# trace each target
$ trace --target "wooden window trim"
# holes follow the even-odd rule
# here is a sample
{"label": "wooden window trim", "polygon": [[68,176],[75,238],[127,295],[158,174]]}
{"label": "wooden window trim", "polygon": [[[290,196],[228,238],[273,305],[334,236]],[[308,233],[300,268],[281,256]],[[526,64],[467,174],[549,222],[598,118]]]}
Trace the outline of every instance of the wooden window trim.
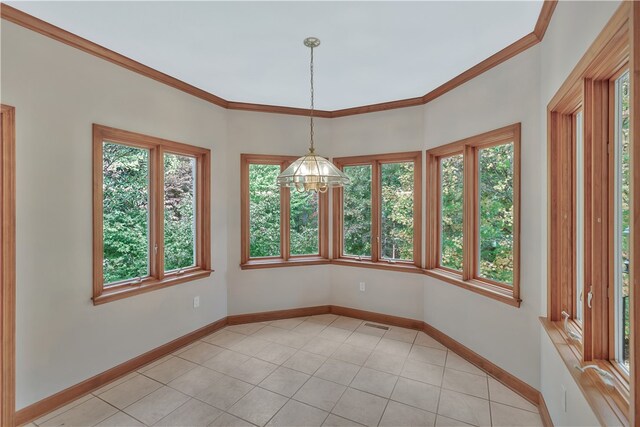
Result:
{"label": "wooden window trim", "polygon": [[[332,159],[334,163],[341,171],[347,166],[372,165],[372,197],[371,256],[360,258],[343,254],[343,188],[333,188],[333,242],[331,263],[338,265],[417,273],[421,273],[422,257],[422,154],[419,150],[414,152],[392,153],[373,155],[352,156]],[[380,181],[381,165],[399,162],[414,162],[413,217],[413,260],[389,262],[380,259],[380,245],[377,238],[380,237],[381,207],[381,192]]]}
{"label": "wooden window trim", "polygon": [[240,266],[242,270],[282,267],[309,266],[329,263],[328,248],[328,193],[319,193],[319,216],[318,220],[319,234],[319,253],[314,255],[290,255],[290,188],[281,188],[280,195],[280,251],[280,256],[250,258],[249,178],[249,164],[262,164],[279,165],[282,172],[298,157],[289,156],[251,154],[241,154],[241,262]]}
{"label": "wooden window trim", "polygon": [[[210,223],[211,212],[210,203],[210,150],[146,135],[94,124],[93,131],[93,304],[97,305],[182,283],[207,277],[211,274]],[[103,280],[103,146],[104,141],[148,149],[150,166],[149,237],[149,251],[150,275],[141,280],[131,279],[104,288]],[[164,179],[163,168],[164,153],[184,155],[196,158],[197,171],[196,196],[196,233],[195,266],[178,271],[164,272]],[[158,244],[158,251],[153,250],[154,244]]]}
{"label": "wooden window trim", "polygon": [[[631,323],[630,360],[630,374],[619,368],[614,349],[613,271],[611,267],[613,238],[612,209],[613,192],[611,186],[613,156],[607,156],[608,147],[612,142],[614,105],[612,98],[611,81],[619,76],[624,69],[629,69],[631,83],[630,87],[631,165],[632,183],[640,182],[640,154],[639,145],[640,109],[634,108],[640,98],[639,78],[640,74],[640,6],[637,2],[623,2],[579,62],[548,105],[548,296],[547,319],[542,319],[546,330],[554,341],[558,350],[600,421],[606,424],[636,425],[640,420],[640,409],[638,352],[640,347],[637,335],[640,294],[637,290],[640,258],[639,239],[631,239],[630,305]],[[571,132],[568,123],[576,93],[581,95],[583,103],[585,158],[585,235],[584,244],[585,258],[590,260],[584,274],[582,344],[570,339],[564,331],[561,319],[561,310],[572,309],[569,299],[575,279],[559,259],[576,259],[573,238],[575,211],[575,198],[570,189],[574,184],[575,167],[567,160],[571,155]],[[631,235],[635,236],[640,228],[640,187],[632,184],[631,203]],[[614,388],[606,387],[596,373],[582,374],[573,368],[577,364],[595,364],[613,376]],[[587,305],[589,288],[593,291],[592,308]],[[593,379],[593,386],[582,387],[587,378]],[[562,236],[570,236],[572,240],[566,241]]]}
{"label": "wooden window trim", "polygon": [[[427,187],[428,193],[427,208],[427,258],[425,274],[515,307],[520,307],[520,144],[521,124],[517,123],[505,127],[431,149],[427,151]],[[478,223],[479,196],[478,189],[478,162],[479,150],[513,142],[514,152],[513,185],[514,220],[513,225],[513,282],[512,286],[481,277],[479,273],[477,250],[479,246]],[[463,271],[458,271],[440,266],[440,160],[455,155],[463,154],[464,169],[463,176],[464,183],[463,196],[464,205],[463,228]]]}

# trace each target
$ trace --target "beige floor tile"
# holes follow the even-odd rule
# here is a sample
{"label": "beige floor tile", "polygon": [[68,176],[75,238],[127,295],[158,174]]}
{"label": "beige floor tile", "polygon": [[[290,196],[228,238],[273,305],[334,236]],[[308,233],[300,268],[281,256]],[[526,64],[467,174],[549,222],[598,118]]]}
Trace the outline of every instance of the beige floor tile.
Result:
{"label": "beige floor tile", "polygon": [[246,382],[256,385],[262,381],[278,367],[277,365],[255,358],[251,358],[230,372],[228,375]]}
{"label": "beige floor tile", "polygon": [[341,384],[348,386],[360,369],[360,366],[339,360],[333,359],[328,359],[314,374],[314,376]]}
{"label": "beige floor tile", "polygon": [[210,426],[213,427],[250,427],[254,426],[254,425],[233,415],[226,413],[221,414]]}
{"label": "beige floor tile", "polygon": [[414,344],[408,356],[408,359],[437,365],[441,366],[445,366],[445,364],[447,353],[446,351],[429,347],[420,346]]}
{"label": "beige floor tile", "polygon": [[299,325],[305,320],[307,319],[304,318],[291,318],[287,319],[283,319],[274,321],[270,323],[270,326],[284,329],[291,330],[298,326]]}
{"label": "beige floor tile", "polygon": [[302,350],[327,357],[330,357],[338,348],[341,344],[339,342],[319,337],[315,337],[302,347]]}
{"label": "beige floor tile", "polygon": [[172,381],[167,385],[181,392],[190,396],[196,396],[214,384],[222,378],[223,374],[202,366],[199,366],[191,370]]}
{"label": "beige floor tile", "polygon": [[[381,338],[389,329],[386,325],[383,325],[372,322],[364,322],[353,332],[379,337]],[[375,327],[377,326],[384,326],[382,327]]]}
{"label": "beige floor tile", "polygon": [[124,409],[126,413],[148,425],[152,425],[157,422],[170,413],[181,406],[189,400],[189,396],[181,393],[167,386],[162,387]]}
{"label": "beige floor tile", "polygon": [[144,375],[165,384],[171,381],[181,375],[198,366],[193,363],[178,357],[173,357],[164,362],[144,372]]}
{"label": "beige floor tile", "polygon": [[182,358],[197,364],[201,364],[207,360],[213,357],[217,354],[223,351],[223,348],[204,342],[200,341],[190,348],[179,354],[178,357]]}
{"label": "beige floor tile", "polygon": [[454,369],[478,375],[486,375],[486,373],[460,356],[450,350],[447,355],[446,366],[447,368]]}
{"label": "beige floor tile", "polygon": [[313,377],[309,379],[293,397],[294,399],[321,409],[326,411],[330,411],[339,399],[346,388],[345,386],[321,379],[319,378]]}
{"label": "beige floor tile", "polygon": [[195,397],[200,400],[222,410],[226,410],[229,408],[255,387],[250,384],[234,378],[222,374],[215,382],[199,393]]}
{"label": "beige floor tile", "polygon": [[[137,375],[139,374],[136,372],[132,372],[128,374],[107,384],[102,387],[98,389],[93,391],[92,394],[96,395],[96,396],[118,385],[131,379]],[[86,399],[90,396],[85,396]]]}
{"label": "beige floor tile", "polygon": [[387,406],[379,425],[382,427],[397,427],[401,426],[405,427],[430,427],[435,426],[436,414],[396,402],[390,401]]}
{"label": "beige floor tile", "polygon": [[467,394],[486,399],[489,399],[488,385],[486,376],[480,376],[465,372],[446,368],[444,374],[442,387],[451,390]]}
{"label": "beige floor tile", "polygon": [[274,392],[284,395],[291,398],[310,377],[311,376],[298,371],[283,367],[279,367],[258,385],[261,387]]}
{"label": "beige floor tile", "polygon": [[371,353],[371,350],[364,348],[348,344],[343,344],[332,354],[332,358],[355,364],[361,366],[365,363]]}
{"label": "beige floor tile", "polygon": [[78,405],[38,425],[41,426],[93,426],[115,414],[118,410],[102,400],[96,397],[90,397],[89,399]]}
{"label": "beige floor tile", "polygon": [[141,373],[146,371],[172,358],[173,356],[170,354],[155,360],[144,366],[137,370]]}
{"label": "beige floor tile", "polygon": [[354,332],[363,322],[362,320],[348,317],[340,316],[329,326],[342,329]]}
{"label": "beige floor tile", "polygon": [[489,401],[465,394],[443,389],[441,393],[440,400],[438,407],[438,414],[450,418],[478,426],[487,426],[491,424],[491,419]]}
{"label": "beige floor tile", "polygon": [[283,364],[284,362],[297,352],[297,350],[291,347],[284,346],[280,344],[274,343],[270,343],[254,356],[260,359],[279,365]]}
{"label": "beige floor tile", "polygon": [[302,372],[312,375],[327,359],[326,357],[303,351],[299,351],[286,361],[282,366],[290,368]]}
{"label": "beige floor tile", "polygon": [[389,373],[395,375],[399,375],[402,371],[405,361],[405,357],[395,356],[391,355],[374,350],[365,362],[364,366],[370,368]]}
{"label": "beige floor tile", "polygon": [[314,315],[309,317],[308,320],[311,321],[324,324],[327,325],[331,323],[336,320],[338,316],[334,314],[327,313],[327,314]]}
{"label": "beige floor tile", "polygon": [[202,366],[227,374],[234,370],[243,363],[250,359],[250,357],[240,353],[225,349],[212,358],[203,363]]}
{"label": "beige floor tile", "polygon": [[412,344],[391,339],[386,338],[382,338],[377,345],[375,349],[377,351],[397,356],[403,357],[407,357],[412,348]]}
{"label": "beige floor tile", "polygon": [[396,340],[408,343],[412,345],[417,335],[418,331],[404,328],[395,327],[391,327],[389,331],[384,334],[383,338]]}
{"label": "beige floor tile", "polygon": [[363,367],[357,374],[351,383],[350,387],[386,398],[389,398],[398,379],[397,376],[387,373],[368,368]]}
{"label": "beige floor tile", "polygon": [[121,411],[118,412],[105,420],[96,425],[96,427],[143,427],[146,425],[127,414]]}
{"label": "beige floor tile", "polygon": [[471,426],[471,424],[463,423],[463,422],[439,415],[437,415],[436,422],[436,427],[464,427]]}
{"label": "beige floor tile", "polygon": [[207,404],[199,401],[195,399],[191,399],[155,424],[155,426],[178,427],[204,427],[208,426],[224,412]]}
{"label": "beige floor tile", "polygon": [[285,427],[296,426],[321,426],[329,413],[299,402],[290,399],[268,423],[267,426],[281,426]]}
{"label": "beige floor tile", "polygon": [[256,425],[263,426],[282,408],[287,401],[287,398],[272,392],[259,388],[255,388],[247,394],[229,409],[228,412],[243,419],[247,420]]}
{"label": "beige floor tile", "polygon": [[438,405],[438,398],[440,394],[440,388],[435,386],[401,377],[398,380],[391,396],[391,400],[422,409],[431,412],[435,413]]}
{"label": "beige floor tile", "polygon": [[294,332],[285,330],[283,334],[279,334],[273,338],[273,341],[279,344],[295,348],[300,349],[312,339],[312,337]]}
{"label": "beige floor tile", "polygon": [[293,331],[301,334],[306,335],[315,336],[322,332],[326,327],[324,324],[319,323],[310,321],[311,320],[306,320],[299,325],[294,328]]}
{"label": "beige floor tile", "polygon": [[280,328],[273,327],[268,325],[262,328],[253,334],[252,336],[274,342],[279,338],[288,333],[288,331],[284,329]]}
{"label": "beige floor tile", "polygon": [[535,427],[543,425],[539,414],[505,405],[499,403],[491,402],[491,419],[494,427],[515,427],[519,426],[526,427]]}
{"label": "beige floor tile", "polygon": [[448,350],[445,346],[433,338],[423,332],[418,332],[415,339],[414,344],[417,345],[434,348],[444,350]]}
{"label": "beige floor tile", "polygon": [[342,343],[351,335],[351,331],[333,327],[328,325],[318,336],[324,338]]}
{"label": "beige floor tile", "polygon": [[407,360],[404,365],[401,376],[414,380],[427,383],[432,385],[441,386],[442,382],[444,368],[440,366],[430,364],[411,360]]}
{"label": "beige floor tile", "polygon": [[127,381],[100,394],[99,397],[103,400],[120,409],[124,408],[163,386],[162,384],[145,376],[139,374]]}
{"label": "beige floor tile", "polygon": [[373,350],[376,346],[380,340],[379,336],[365,334],[358,332],[353,332],[345,341],[345,343],[351,345],[362,348],[368,350]]}
{"label": "beige floor tile", "polygon": [[225,328],[225,330],[232,332],[247,335],[251,335],[266,326],[262,323],[249,323],[247,324],[232,325]]}
{"label": "beige floor tile", "polygon": [[324,427],[358,427],[363,425],[352,421],[338,416],[334,414],[330,414],[322,425]]}
{"label": "beige floor tile", "polygon": [[331,412],[345,418],[350,419],[368,426],[376,426],[380,420],[385,408],[387,404],[387,399],[357,390],[348,388],[344,393]]}
{"label": "beige floor tile", "polygon": [[[91,393],[81,397],[69,403],[58,409],[48,413],[39,418],[34,421],[34,424],[38,425],[42,425],[47,421],[67,411],[72,408],[81,404],[89,400],[93,397]],[[138,375],[134,373],[133,376]]]}
{"label": "beige floor tile", "polygon": [[226,348],[230,348],[234,344],[240,341],[245,338],[245,335],[229,331],[230,330],[222,330],[202,339],[205,342]]}
{"label": "beige floor tile", "polygon": [[174,356],[176,356],[180,354],[197,345],[197,344],[202,341],[194,341],[187,345],[186,345],[171,353]]}
{"label": "beige floor tile", "polygon": [[489,397],[490,401],[504,404],[533,412],[538,412],[538,407],[534,405],[524,398],[490,376],[488,379],[489,383]]}

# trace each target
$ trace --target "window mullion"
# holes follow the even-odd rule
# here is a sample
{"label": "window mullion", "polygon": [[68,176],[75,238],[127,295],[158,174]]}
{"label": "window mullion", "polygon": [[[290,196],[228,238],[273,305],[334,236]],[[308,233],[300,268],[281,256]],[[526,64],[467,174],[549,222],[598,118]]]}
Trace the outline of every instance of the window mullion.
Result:
{"label": "window mullion", "polygon": [[150,187],[151,201],[150,205],[152,214],[150,224],[152,248],[151,257],[153,261],[152,275],[159,280],[164,279],[164,158],[164,150],[159,146],[151,150],[151,178]]}
{"label": "window mullion", "polygon": [[468,146],[464,146],[463,171],[464,180],[463,185],[463,205],[464,209],[463,220],[463,280],[469,280],[473,278],[475,274],[477,261],[476,258],[476,246],[478,241],[477,234],[477,210],[478,200],[477,183],[478,179],[477,174],[477,151],[474,147]]}
{"label": "window mullion", "polygon": [[372,161],[372,168],[371,176],[372,194],[371,198],[372,204],[372,212],[371,216],[372,224],[372,234],[371,257],[372,262],[378,262],[380,257],[380,251],[381,231],[380,227],[381,217],[381,176],[380,161]]}
{"label": "window mullion", "polygon": [[[290,196],[291,188],[282,187],[280,190],[280,197],[281,207],[280,211],[281,215],[280,222],[281,220],[281,258],[286,261],[290,258],[290,241],[289,243],[290,235]],[[281,166],[281,172],[288,167],[288,163],[284,162]],[[294,188],[293,191],[297,191]]]}

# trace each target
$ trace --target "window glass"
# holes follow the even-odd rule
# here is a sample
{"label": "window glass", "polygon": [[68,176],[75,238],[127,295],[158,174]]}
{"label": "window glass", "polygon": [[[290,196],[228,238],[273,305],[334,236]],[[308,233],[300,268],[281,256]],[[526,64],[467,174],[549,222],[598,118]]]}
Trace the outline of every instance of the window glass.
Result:
{"label": "window glass", "polygon": [[103,277],[105,285],[125,280],[146,277],[149,273],[149,150],[108,142],[103,142]]}
{"label": "window glass", "polygon": [[290,255],[315,255],[319,254],[319,224],[318,220],[319,208],[319,194],[315,192],[299,192],[295,189],[291,189],[290,194]]}
{"label": "window glass", "polygon": [[195,196],[196,188],[196,158],[172,154],[164,154],[164,270],[169,271],[194,266],[195,262],[196,230],[196,200]]}
{"label": "window glass", "polygon": [[479,212],[479,276],[509,285],[513,283],[513,194],[513,143],[480,149],[478,154],[479,172],[478,194]]}
{"label": "window glass", "polygon": [[440,159],[440,266],[459,271],[461,271],[463,266],[463,172],[463,154],[458,154]]}
{"label": "window glass", "polygon": [[616,320],[615,324],[617,345],[616,358],[629,370],[629,350],[630,328],[629,306],[630,262],[630,187],[631,183],[630,168],[629,88],[629,73],[627,72],[616,80],[615,87],[616,94],[615,99],[615,168],[616,172],[615,183],[615,209],[614,230],[615,268]]}
{"label": "window glass", "polygon": [[280,165],[258,164],[249,164],[249,217],[250,257],[277,257],[281,255],[280,246],[280,191],[276,181],[280,171]]}
{"label": "window glass", "polygon": [[584,177],[584,156],[583,133],[583,112],[580,111],[575,114],[575,139],[576,171],[576,273],[575,311],[574,317],[577,322],[581,323],[583,319],[583,303],[584,281]]}
{"label": "window glass", "polygon": [[381,231],[380,252],[381,258],[396,260],[413,260],[413,227],[414,199],[413,195],[414,181],[414,162],[399,162],[397,163],[382,163],[381,168]]}
{"label": "window glass", "polygon": [[371,233],[372,221],[371,212],[372,206],[371,201],[372,169],[372,165],[359,165],[357,166],[344,166],[344,173],[351,179],[351,183],[343,188],[343,255],[354,256],[371,257]]}

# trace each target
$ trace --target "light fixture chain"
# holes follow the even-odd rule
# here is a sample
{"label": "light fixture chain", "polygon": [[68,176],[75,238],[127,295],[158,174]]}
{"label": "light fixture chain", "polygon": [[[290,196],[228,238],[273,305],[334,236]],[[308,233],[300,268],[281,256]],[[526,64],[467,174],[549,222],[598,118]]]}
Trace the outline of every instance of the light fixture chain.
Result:
{"label": "light fixture chain", "polygon": [[312,153],[314,150],[314,48],[312,45],[310,48],[311,52],[310,69],[310,92],[311,98],[310,119],[310,149]]}

